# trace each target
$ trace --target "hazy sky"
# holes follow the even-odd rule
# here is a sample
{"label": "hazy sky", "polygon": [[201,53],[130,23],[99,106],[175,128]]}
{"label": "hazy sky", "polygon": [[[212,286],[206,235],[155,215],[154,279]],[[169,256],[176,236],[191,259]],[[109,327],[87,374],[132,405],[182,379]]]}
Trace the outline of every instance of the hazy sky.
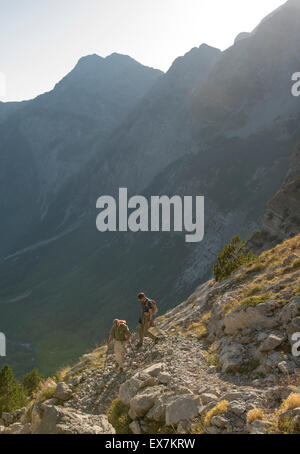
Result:
{"label": "hazy sky", "polygon": [[31,98],[50,89],[67,73],[72,69],[80,57],[94,53],[105,56],[115,52],[127,54],[144,64],[166,71],[175,58],[204,42],[223,50],[231,45],[239,32],[252,30],[264,16],[282,4],[285,0],[265,0],[259,1],[223,0],[0,0],[0,86],[2,72],[6,77],[6,100],[19,100]]}

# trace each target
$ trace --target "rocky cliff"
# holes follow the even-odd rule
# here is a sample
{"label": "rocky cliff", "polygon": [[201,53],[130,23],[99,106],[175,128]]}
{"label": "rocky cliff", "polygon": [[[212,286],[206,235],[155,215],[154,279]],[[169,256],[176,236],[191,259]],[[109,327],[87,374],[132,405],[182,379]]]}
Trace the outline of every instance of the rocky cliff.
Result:
{"label": "rocky cliff", "polygon": [[293,334],[300,331],[300,234],[265,252],[255,261],[239,270],[229,278],[219,284],[212,280],[200,285],[186,301],[156,319],[155,330],[162,340],[154,347],[148,338],[140,351],[135,350],[136,335],[131,344],[127,346],[126,367],[124,373],[118,373],[112,354],[106,360],[106,347],[101,347],[84,356],[71,368],[66,368],[42,384],[29,406],[10,414],[3,413],[0,425],[0,432],[5,434],[30,433],[163,433],[248,433],[255,434],[300,432],[300,357],[292,350],[294,346]]}
{"label": "rocky cliff", "polygon": [[291,164],[284,182],[280,189],[271,200],[268,205],[262,228],[254,232],[248,242],[247,247],[255,252],[260,252],[269,248],[279,243],[285,239],[292,237],[298,233],[300,229],[300,216],[299,212],[300,200],[300,144],[294,152]]}

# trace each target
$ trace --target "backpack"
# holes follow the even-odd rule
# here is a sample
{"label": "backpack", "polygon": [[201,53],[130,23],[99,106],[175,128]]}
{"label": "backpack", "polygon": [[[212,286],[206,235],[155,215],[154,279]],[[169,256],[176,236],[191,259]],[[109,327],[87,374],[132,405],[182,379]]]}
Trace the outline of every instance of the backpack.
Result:
{"label": "backpack", "polygon": [[[120,333],[119,329],[121,328],[121,333],[123,334],[124,331],[125,335],[124,333],[125,336],[127,334],[129,330],[127,322],[124,320],[119,320],[119,324],[117,326],[117,331]],[[124,329],[125,327],[125,331]]]}
{"label": "backpack", "polygon": [[150,300],[150,302],[153,316],[154,315],[156,315],[158,311],[158,307],[156,301],[152,300]]}

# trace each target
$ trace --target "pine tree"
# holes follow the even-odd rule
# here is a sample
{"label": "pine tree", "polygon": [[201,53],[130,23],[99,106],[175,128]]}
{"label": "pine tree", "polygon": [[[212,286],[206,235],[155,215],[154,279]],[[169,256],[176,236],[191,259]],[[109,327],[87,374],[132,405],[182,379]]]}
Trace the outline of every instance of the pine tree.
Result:
{"label": "pine tree", "polygon": [[38,388],[38,386],[44,379],[43,375],[39,373],[38,369],[34,368],[31,372],[29,372],[23,377],[22,384],[25,391],[28,396],[32,396],[33,392]]}
{"label": "pine tree", "polygon": [[218,255],[218,263],[213,266],[214,276],[216,281],[221,281],[229,277],[236,271],[244,264],[249,263],[257,257],[252,253],[245,253],[245,241],[242,241],[239,235],[236,235],[229,244],[225,245],[222,251]]}
{"label": "pine tree", "polygon": [[22,407],[27,404],[27,400],[22,386],[19,385],[14,376],[12,369],[6,364],[0,371],[0,416],[4,412],[11,412]]}

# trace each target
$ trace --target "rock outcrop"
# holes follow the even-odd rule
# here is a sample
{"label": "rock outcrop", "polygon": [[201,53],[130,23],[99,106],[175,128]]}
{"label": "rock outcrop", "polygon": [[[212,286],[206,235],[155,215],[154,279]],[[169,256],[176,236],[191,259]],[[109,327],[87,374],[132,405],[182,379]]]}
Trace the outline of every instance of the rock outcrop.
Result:
{"label": "rock outcrop", "polygon": [[254,232],[248,242],[247,247],[255,252],[259,253],[270,248],[288,238],[295,236],[300,231],[300,214],[299,210],[300,202],[300,143],[295,151],[285,182],[280,189],[271,200],[268,205],[262,228]]}

